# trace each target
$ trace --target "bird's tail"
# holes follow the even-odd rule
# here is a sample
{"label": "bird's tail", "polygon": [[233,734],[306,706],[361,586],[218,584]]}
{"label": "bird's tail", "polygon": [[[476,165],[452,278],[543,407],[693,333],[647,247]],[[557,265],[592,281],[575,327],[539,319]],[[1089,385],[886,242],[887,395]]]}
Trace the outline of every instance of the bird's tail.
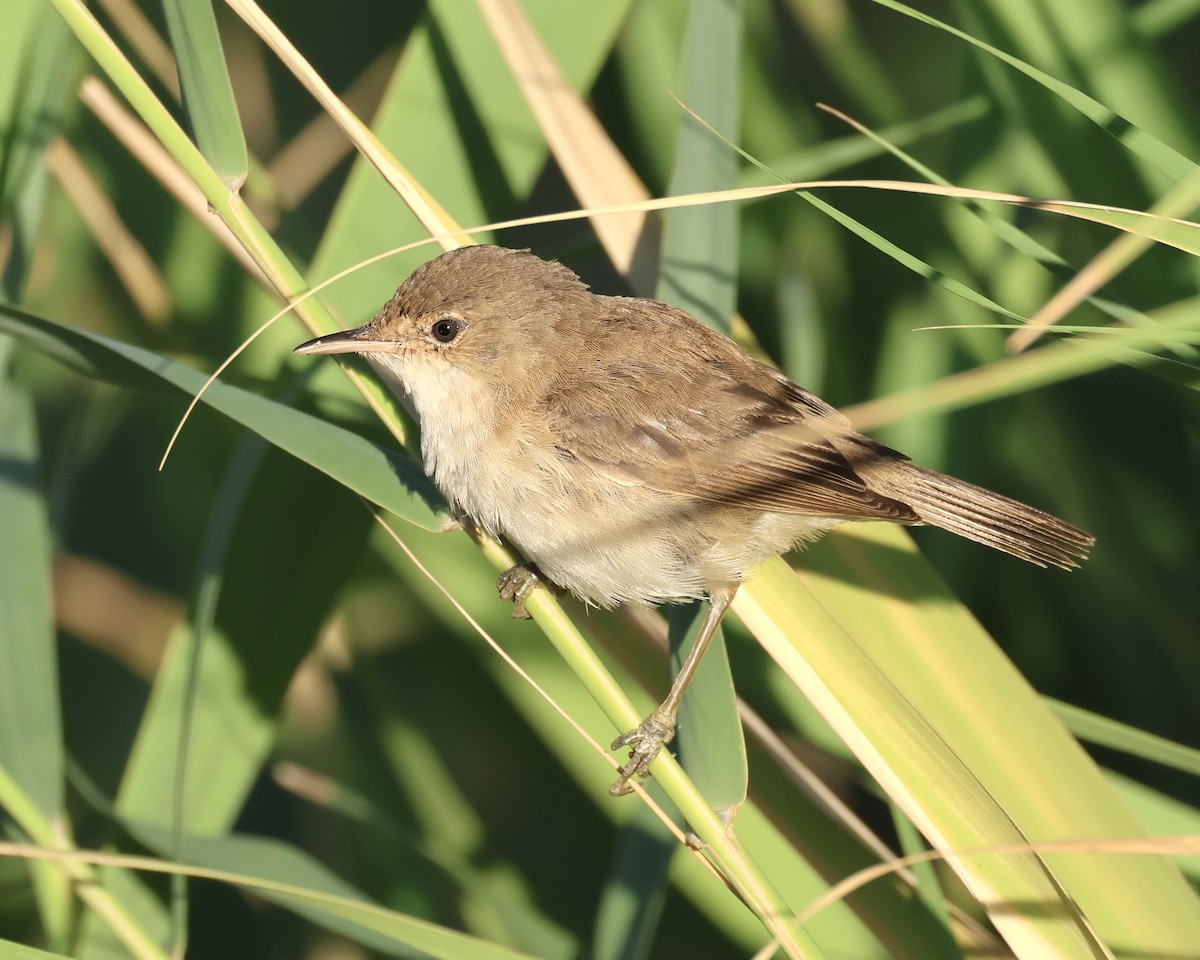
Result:
{"label": "bird's tail", "polygon": [[1048,513],[959,479],[906,463],[903,471],[889,471],[891,483],[881,482],[884,478],[872,478],[874,488],[912,506],[922,521],[1039,565],[1073,569],[1086,557],[1095,540],[1091,535]]}

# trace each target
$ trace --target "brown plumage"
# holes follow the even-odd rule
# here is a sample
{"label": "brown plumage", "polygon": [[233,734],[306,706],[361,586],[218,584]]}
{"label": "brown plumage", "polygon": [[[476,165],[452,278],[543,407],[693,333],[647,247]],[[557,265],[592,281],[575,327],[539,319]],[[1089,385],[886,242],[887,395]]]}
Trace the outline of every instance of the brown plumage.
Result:
{"label": "brown plumage", "polygon": [[[914,465],[903,455],[854,431],[843,415],[681,310],[658,301],[594,295],[571,270],[524,252],[485,246],[450,251],[416,270],[374,319],[362,327],[297,347],[309,353],[361,352],[394,381],[421,422],[424,466],[451,502],[489,531],[514,543],[545,577],[593,604],[672,602],[706,595],[713,603],[694,650],[662,708],[617,744],[634,746],[617,788],[642,773],[674,731],[674,711],[692,670],[739,584],[758,563],[841,522],[872,520],[932,524],[1034,563],[1070,568],[1086,556],[1093,538],[1049,514],[976,486]],[[501,593],[516,600],[518,616],[535,579],[518,569],[501,578]]]}

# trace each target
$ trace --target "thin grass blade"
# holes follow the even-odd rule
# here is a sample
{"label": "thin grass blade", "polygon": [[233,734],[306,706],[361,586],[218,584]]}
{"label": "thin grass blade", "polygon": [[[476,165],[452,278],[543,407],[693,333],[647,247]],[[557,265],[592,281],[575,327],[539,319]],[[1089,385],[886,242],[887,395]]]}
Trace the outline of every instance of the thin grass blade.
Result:
{"label": "thin grass blade", "polygon": [[216,174],[231,193],[237,193],[246,178],[249,164],[247,148],[212,5],[210,0],[164,0],[164,11],[178,70],[184,105],[197,146]]}
{"label": "thin grass blade", "polygon": [[[0,89],[0,103],[11,104],[11,116],[0,115],[5,132],[0,167],[0,223],[11,225],[11,246],[0,274],[0,296],[14,304],[21,301],[32,263],[35,244],[39,236],[48,179],[44,154],[47,144],[59,132],[79,58],[68,27],[51,11],[42,6],[31,13],[21,10],[6,9],[5,42],[26,40],[23,47],[10,50],[4,60],[21,68],[8,76],[7,90]],[[29,25],[22,30],[21,18]],[[0,345],[0,358],[6,349]]]}
{"label": "thin grass blade", "polygon": [[1196,164],[1180,153],[1098,101],[1066,83],[1023,61],[928,14],[923,13],[895,0],[871,0],[875,3],[945,32],[972,45],[1026,75],[1065,101],[1094,123],[1175,183],[1181,181],[1195,169]]}
{"label": "thin grass blade", "polygon": [[[726,204],[672,210],[664,219],[663,242],[656,295],[727,334],[736,309],[739,208]],[[717,632],[680,708],[679,755],[685,770],[717,810],[730,817],[746,797],[748,779],[746,753],[723,633]],[[726,138],[737,138],[740,118],[740,58],[743,28],[741,3],[701,0],[690,5],[684,39],[684,96]],[[691,116],[684,116],[668,193],[677,195],[731,189],[738,180],[737,156]],[[679,671],[700,628],[702,607],[695,603],[669,611],[673,675]]]}
{"label": "thin grass blade", "polygon": [[[0,501],[0,569],[5,572],[0,578],[0,769],[46,823],[60,823],[63,817],[63,736],[59,690],[57,643],[51,597],[51,538],[46,506],[39,488],[39,458],[36,421],[30,396],[6,379],[0,378]],[[70,922],[70,890],[62,876],[41,863],[32,870],[42,921],[53,944],[66,947]]]}

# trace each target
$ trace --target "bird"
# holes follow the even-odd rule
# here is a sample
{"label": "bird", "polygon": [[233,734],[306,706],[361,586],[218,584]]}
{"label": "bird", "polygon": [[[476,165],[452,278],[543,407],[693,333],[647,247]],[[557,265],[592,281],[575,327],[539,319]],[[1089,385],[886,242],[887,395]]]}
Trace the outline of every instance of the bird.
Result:
{"label": "bird", "polygon": [[362,354],[378,370],[419,422],[424,468],[457,513],[517,548],[526,560],[498,578],[499,595],[514,602],[514,616],[527,617],[525,602],[542,583],[567,590],[589,605],[660,604],[705,599],[709,602],[697,639],[663,702],[639,726],[614,740],[611,749],[630,748],[612,792],[626,794],[674,736],[680,699],[741,583],[763,562],[846,522],[876,521],[935,526],[1041,566],[1070,569],[1086,558],[1095,538],[1066,521],[1000,494],[912,463],[907,456],[857,432],[842,413],[683,310],[658,300],[596,294],[569,267],[526,251],[485,244],[455,248],[416,268],[369,323],[296,346],[301,354]]}

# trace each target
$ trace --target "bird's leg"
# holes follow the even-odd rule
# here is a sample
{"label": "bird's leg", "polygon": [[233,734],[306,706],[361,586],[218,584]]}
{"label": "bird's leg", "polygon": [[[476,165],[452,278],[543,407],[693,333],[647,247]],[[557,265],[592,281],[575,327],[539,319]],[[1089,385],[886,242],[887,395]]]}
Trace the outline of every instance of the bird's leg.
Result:
{"label": "bird's leg", "polygon": [[534,563],[523,563],[507,570],[498,578],[497,589],[501,599],[513,601],[513,617],[517,619],[531,619],[526,607],[526,602],[535,589],[541,586],[546,587],[557,594],[558,588],[547,579]]}
{"label": "bird's leg", "polygon": [[675,678],[666,699],[638,727],[613,741],[611,749],[616,750],[626,746],[631,746],[628,762],[620,769],[618,779],[609,790],[612,795],[619,796],[630,792],[629,780],[635,776],[642,778],[648,775],[650,765],[664,746],[675,736],[676,718],[680,702],[699,665],[737,590],[738,583],[709,588],[709,607],[692,649]]}

